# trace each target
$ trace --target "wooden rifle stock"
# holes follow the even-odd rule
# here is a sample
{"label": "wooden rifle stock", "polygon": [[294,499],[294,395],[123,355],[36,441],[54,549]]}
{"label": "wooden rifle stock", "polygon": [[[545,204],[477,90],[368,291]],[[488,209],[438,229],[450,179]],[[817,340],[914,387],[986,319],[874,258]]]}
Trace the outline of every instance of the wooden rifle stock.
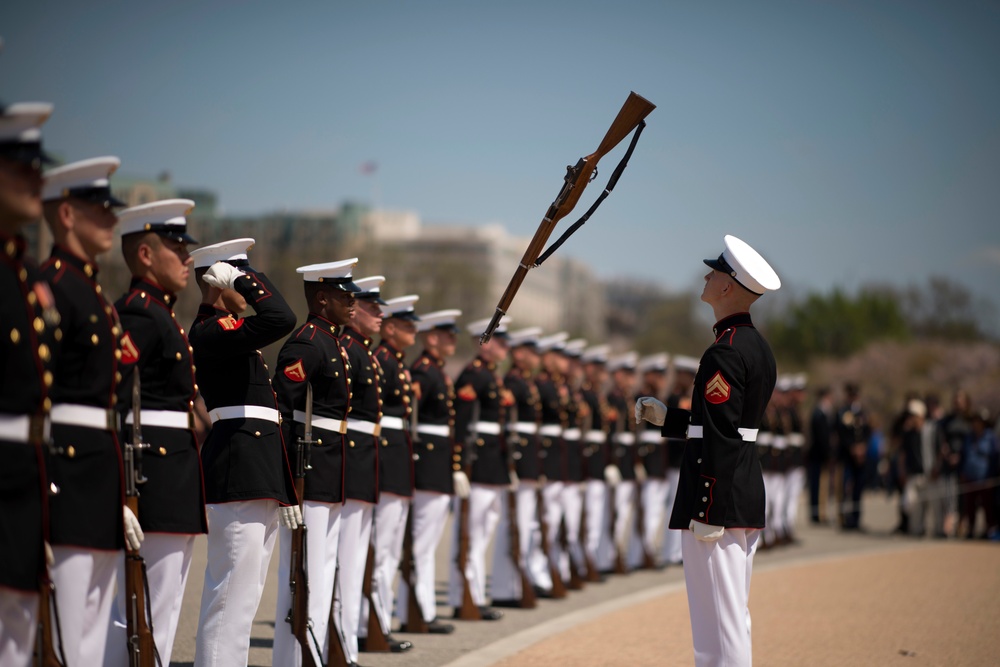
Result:
{"label": "wooden rifle stock", "polygon": [[[456,558],[456,563],[462,582],[462,600],[458,618],[462,620],[482,620],[482,615],[472,596],[471,586],[466,573],[466,566],[468,561],[469,543],[469,530],[470,502],[468,497],[459,499],[459,510],[457,519],[459,523],[458,530],[458,548]],[[467,468],[466,472],[467,476],[471,473]]]}
{"label": "wooden rifle stock", "polygon": [[416,575],[415,556],[413,550],[413,512],[412,507],[407,519],[406,533],[404,537],[403,556],[401,563],[401,575],[407,584],[407,622],[403,624],[402,631],[410,633],[429,633],[428,625],[422,614],[416,591]]}
{"label": "wooden rifle stock", "polygon": [[546,560],[552,581],[552,587],[551,594],[554,599],[561,599],[567,597],[567,591],[558,568],[551,555],[550,542],[548,532],[548,527],[545,520],[546,513],[544,495],[541,484],[537,492],[537,502],[540,531],[541,550]]}
{"label": "wooden rifle stock", "polygon": [[374,578],[375,574],[374,570],[375,554],[373,546],[370,542],[366,562],[363,586],[363,595],[367,598],[369,611],[367,622],[367,636],[365,644],[366,652],[389,652],[390,648],[386,635],[379,620],[376,607]]}
{"label": "wooden rifle stock", "polygon": [[[57,648],[55,638],[59,635],[58,614],[52,612],[55,608],[55,587],[46,573],[40,588],[38,612],[39,620],[33,663],[37,667],[66,667],[61,652],[61,645]],[[56,631],[53,633],[53,624],[55,624]]]}
{"label": "wooden rifle stock", "polygon": [[[310,648],[310,639],[311,623],[309,613],[309,600],[307,546],[307,528],[304,522],[291,531],[290,564],[289,584],[291,593],[291,604],[286,620],[291,626],[291,633],[300,646],[303,667],[316,667],[316,661]],[[300,500],[304,495],[304,477],[297,477],[295,481],[296,494]]]}
{"label": "wooden rifle stock", "polygon": [[631,92],[596,151],[578,161],[576,165],[568,167],[562,188],[541,222],[501,298],[489,325],[481,337],[481,343],[487,342],[509,308],[529,269],[533,267],[558,221],[571,212],[576,205],[583,191],[594,175],[598,161],[633,131],[656,106],[635,93]]}
{"label": "wooden rifle stock", "polygon": [[521,588],[520,607],[524,609],[533,609],[538,605],[533,585],[522,562],[520,540],[517,500],[517,492],[510,488],[507,493],[508,503],[508,520],[510,551],[509,555],[520,580]]}

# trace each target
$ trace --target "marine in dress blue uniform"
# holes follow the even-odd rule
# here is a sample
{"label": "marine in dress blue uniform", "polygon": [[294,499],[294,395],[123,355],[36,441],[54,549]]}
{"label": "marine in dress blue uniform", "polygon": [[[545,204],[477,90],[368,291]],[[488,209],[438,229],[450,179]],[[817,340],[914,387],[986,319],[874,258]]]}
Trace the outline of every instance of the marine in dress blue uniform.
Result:
{"label": "marine in dress blue uniform", "polygon": [[586,415],[581,426],[583,441],[583,459],[585,472],[584,495],[583,547],[587,565],[587,581],[600,581],[604,578],[600,573],[601,543],[610,544],[608,524],[608,484],[606,472],[611,463],[608,439],[608,406],[605,398],[604,387],[607,381],[608,345],[598,345],[585,350],[581,359],[584,374],[580,389],[581,400],[586,404]]}
{"label": "marine in dress blue uniform", "polygon": [[[190,199],[169,199],[125,209],[119,215],[123,254],[133,276],[129,289],[115,304],[124,331],[120,340],[122,380],[119,384],[119,406],[125,418],[124,438],[131,438],[133,373],[139,376],[141,391],[141,421],[143,438],[152,446],[143,454],[143,473],[148,480],[139,487],[139,518],[145,537],[140,552],[146,562],[155,644],[165,665],[169,662],[190,566],[195,536],[207,532],[203,478],[197,440],[193,428],[193,406],[198,392],[191,348],[185,331],[174,314],[178,293],[188,284],[191,260],[187,246],[196,242],[187,232],[186,215],[195,205]],[[128,663],[125,636],[124,561],[119,569],[118,605],[105,656],[105,665],[122,667]]]}
{"label": "marine in dress blue uniform", "polygon": [[669,409],[653,397],[643,397],[636,403],[635,416],[661,425],[664,436],[688,436],[680,473],[680,485],[669,528],[684,531],[682,547],[696,665],[750,665],[752,661],[748,600],[754,553],[765,518],[764,484],[754,445],[757,430],[776,383],[776,365],[770,347],[752,323],[749,308],[765,291],[781,287],[777,274],[758,252],[737,237],[725,236],[725,249],[718,258],[704,261],[712,269],[706,276],[702,300],[711,305],[718,321],[713,329],[716,339],[702,356],[695,382],[691,411]]}
{"label": "marine in dress blue uniform", "polygon": [[[304,322],[286,339],[279,352],[272,381],[281,418],[281,433],[289,462],[298,454],[293,448],[304,434],[307,388],[312,385],[313,403],[312,429],[314,444],[310,447],[309,462],[311,466],[305,475],[301,517],[308,528],[307,535],[309,594],[309,616],[321,650],[313,659],[326,663],[330,648],[330,619],[336,577],[344,483],[344,448],[351,389],[346,354],[340,344],[339,333],[350,320],[355,304],[353,294],[359,291],[351,276],[358,258],[342,260],[299,267],[296,271],[302,276],[308,312]],[[275,614],[274,664],[301,665],[301,650],[286,619],[291,607],[290,576],[292,531],[282,526],[279,530],[279,561],[278,590]],[[335,631],[335,640],[344,641]]]}
{"label": "marine in dress blue uniform", "polygon": [[[656,568],[656,539],[663,519],[667,493],[667,443],[656,428],[646,422],[637,427],[636,452],[639,468],[644,474],[638,489],[637,506],[642,505],[641,521],[636,521],[636,531],[630,543],[629,568]],[[639,359],[637,370],[642,380],[636,398],[643,395],[665,398],[667,373],[669,366],[669,356],[664,352]]]}
{"label": "marine in dress blue uniform", "polygon": [[609,408],[609,435],[611,443],[611,456],[613,468],[609,477],[614,488],[611,499],[611,550],[613,557],[612,567],[615,573],[621,574],[628,571],[627,556],[635,518],[635,501],[637,490],[636,465],[638,461],[635,443],[635,425],[629,417],[632,410],[632,394],[639,355],[631,351],[615,357],[608,364],[613,380],[606,397]]}
{"label": "marine in dress blue uniform", "polygon": [[124,546],[124,521],[126,515],[134,530],[135,517],[124,507],[123,468],[115,411],[121,327],[113,307],[105,298],[97,281],[97,256],[111,249],[114,242],[115,208],[125,205],[111,194],[109,178],[121,163],[115,157],[102,157],[71,163],[46,172],[42,196],[46,220],[56,240],[51,255],[42,268],[44,278],[50,283],[60,315],[60,340],[56,358],[55,380],[51,388],[53,448],[47,462],[48,474],[59,485],[59,493],[50,498],[50,541],[55,559],[50,571],[56,588],[63,655],[68,664],[100,664],[103,660],[114,595],[116,566]]}
{"label": "marine in dress blue uniform", "polygon": [[[698,359],[683,355],[676,355],[672,361],[674,373],[673,385],[666,401],[667,408],[690,410],[694,381],[699,365]],[[667,453],[667,473],[668,491],[666,501],[666,515],[669,522],[677,494],[681,461],[687,439],[667,437],[666,441]],[[682,563],[681,532],[667,529],[663,535],[661,555],[661,565],[678,565]]]}
{"label": "marine in dress blue uniform", "polygon": [[4,490],[0,500],[0,664],[21,666],[30,664],[38,620],[38,594],[45,572],[44,542],[47,537],[48,489],[43,458],[49,435],[50,388],[53,382],[52,357],[60,322],[54,296],[33,262],[26,255],[26,243],[21,231],[25,225],[41,219],[42,165],[50,161],[42,148],[40,127],[52,113],[51,103],[19,103],[7,105],[0,102],[0,323],[0,361],[4,374],[0,394],[0,487]]}
{"label": "marine in dress blue uniform", "polygon": [[[196,376],[212,425],[201,450],[209,521],[208,551],[195,653],[196,665],[241,665],[247,663],[252,625],[265,581],[260,574],[267,570],[278,533],[279,509],[287,528],[296,527],[301,519],[292,476],[280,430],[280,413],[260,349],[283,338],[295,328],[296,317],[267,275],[249,266],[248,253],[255,243],[253,238],[241,238],[205,246],[191,253],[203,300],[189,334],[197,369]],[[242,317],[248,307],[253,307],[254,315]]]}

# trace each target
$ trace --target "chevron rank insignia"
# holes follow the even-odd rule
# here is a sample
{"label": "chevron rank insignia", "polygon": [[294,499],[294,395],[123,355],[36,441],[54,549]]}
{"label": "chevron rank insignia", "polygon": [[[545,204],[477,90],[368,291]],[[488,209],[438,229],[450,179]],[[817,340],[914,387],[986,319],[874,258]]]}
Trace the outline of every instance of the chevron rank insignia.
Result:
{"label": "chevron rank insignia", "polygon": [[231,315],[218,319],[218,322],[222,329],[229,331],[235,330],[241,327],[243,323],[243,319],[238,320]]}
{"label": "chevron rank insignia", "polygon": [[283,372],[287,378],[295,382],[301,382],[305,381],[306,377],[303,364],[301,360],[300,360],[286,367]]}
{"label": "chevron rank insignia", "polygon": [[127,332],[120,338],[121,356],[121,362],[127,364],[132,364],[137,362],[139,358],[139,351],[137,347],[134,343],[129,332]]}
{"label": "chevron rank insignia", "polygon": [[716,404],[724,403],[730,397],[731,387],[729,383],[725,380],[720,371],[717,371],[705,385],[705,398],[709,403]]}
{"label": "chevron rank insignia", "polygon": [[473,401],[477,399],[477,395],[475,390],[471,384],[467,384],[458,390],[457,394],[458,398],[464,401]]}

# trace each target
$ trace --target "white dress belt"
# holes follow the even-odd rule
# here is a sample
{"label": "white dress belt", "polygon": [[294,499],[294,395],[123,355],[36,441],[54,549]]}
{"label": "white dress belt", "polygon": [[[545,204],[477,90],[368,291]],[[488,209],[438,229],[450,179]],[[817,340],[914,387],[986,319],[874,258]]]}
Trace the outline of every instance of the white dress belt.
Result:
{"label": "white dress belt", "polygon": [[539,435],[550,437],[557,437],[563,434],[563,429],[561,425],[551,424],[541,425],[538,431]]}
{"label": "white dress belt", "polygon": [[[20,415],[0,414],[0,440],[27,444],[30,440],[33,422],[37,424],[38,420],[43,418],[27,415]],[[42,438],[46,440],[50,437],[50,420],[46,416],[42,425]]]}
{"label": "white dress belt", "polygon": [[[328,431],[345,434],[347,430],[347,425],[345,421],[333,418],[312,416],[312,426],[318,428]],[[305,424],[306,420],[304,411],[294,410],[293,417],[296,422]]]}
{"label": "white dress belt", "polygon": [[775,450],[776,449],[782,450],[786,448],[787,444],[787,438],[783,435],[775,435],[772,446]]}
{"label": "white dress belt", "polygon": [[793,433],[787,436],[787,442],[788,446],[793,447],[800,447],[805,445],[805,438],[804,434],[800,433]]}
{"label": "white dress belt", "polygon": [[631,432],[623,432],[619,433],[616,433],[614,437],[614,441],[619,444],[627,446],[633,445],[635,441],[635,435]]}
{"label": "white dress belt", "polygon": [[475,426],[473,430],[478,434],[500,435],[501,431],[500,423],[494,422],[484,422],[480,421],[475,423]]}
{"label": "white dress belt", "polygon": [[245,405],[241,406],[226,406],[213,409],[209,414],[212,422],[214,423],[220,420],[231,419],[243,419],[248,418],[265,420],[277,424],[281,424],[281,416],[278,410],[262,406]]}
{"label": "white dress belt", "polygon": [[[738,430],[744,442],[756,442],[759,429],[740,428]],[[703,425],[690,425],[688,428],[687,435],[688,439],[703,438]]]}
{"label": "white dress belt", "polygon": [[449,437],[451,432],[450,426],[446,425],[422,424],[418,424],[417,428],[417,432],[444,437]]}
{"label": "white dress belt", "polygon": [[773,441],[774,437],[774,433],[767,431],[763,431],[758,434],[757,444],[762,445],[771,445]]}
{"label": "white dress belt", "polygon": [[655,444],[660,442],[664,439],[658,429],[644,429],[639,433],[639,438],[641,442],[649,444]]}
{"label": "white dress belt", "polygon": [[570,440],[579,440],[582,435],[582,431],[578,428],[568,428],[563,431],[563,438]]}
{"label": "white dress belt", "polygon": [[532,435],[538,433],[538,427],[536,423],[532,422],[515,422],[515,423],[508,425],[508,430],[523,434]]}
{"label": "white dress belt", "polygon": [[50,415],[51,422],[55,424],[68,425],[110,431],[118,429],[114,411],[98,407],[72,404],[56,404],[51,408]]}
{"label": "white dress belt", "polygon": [[378,437],[380,435],[381,429],[380,425],[372,422],[360,420],[354,420],[348,419],[347,424],[347,429]]}
{"label": "white dress belt", "polygon": [[394,416],[382,416],[380,423],[383,429],[404,430],[408,428],[405,424],[404,420],[400,417]]}
{"label": "white dress belt", "polygon": [[586,432],[585,437],[586,442],[597,444],[601,443],[605,441],[607,437],[603,431],[597,430],[590,430]]}
{"label": "white dress belt", "polygon": [[[193,418],[191,413],[186,411],[156,410],[142,409],[140,414],[142,426],[153,426],[170,428],[187,429],[193,428]],[[133,424],[133,414],[131,410],[126,417],[125,424]]]}

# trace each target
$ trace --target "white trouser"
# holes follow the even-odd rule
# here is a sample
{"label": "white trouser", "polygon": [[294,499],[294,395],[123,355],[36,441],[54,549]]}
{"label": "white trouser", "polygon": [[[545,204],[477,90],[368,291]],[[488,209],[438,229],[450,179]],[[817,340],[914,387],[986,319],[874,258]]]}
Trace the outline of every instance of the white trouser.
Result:
{"label": "white trouser", "polygon": [[50,568],[50,575],[55,588],[63,655],[67,665],[100,665],[103,661],[114,599],[117,564],[122,552],[99,550],[68,546],[53,546],[54,563]]}
{"label": "white trouser", "polygon": [[[681,531],[665,528],[663,532],[663,538],[661,554],[663,563],[676,564],[682,562],[681,539]],[[665,499],[666,517],[667,523],[671,517],[679,483],[679,468],[667,468],[667,479],[668,491]]]}
{"label": "white trouser", "polygon": [[532,557],[533,552],[540,552],[538,541],[537,496],[537,483],[529,480],[522,480],[515,491],[507,491],[501,504],[501,516],[494,542],[493,568],[491,582],[491,594],[494,599],[505,600],[516,600],[521,598],[523,593],[521,580],[512,558],[511,549],[509,511],[509,494],[514,494],[516,504],[519,551],[518,563],[535,586],[552,585],[543,561],[541,569],[545,574],[544,578],[539,579],[538,574],[532,571],[531,564],[533,560],[537,563],[537,558]]}
{"label": "white trouser", "polygon": [[[376,614],[383,633],[388,635],[391,631],[391,622],[395,599],[394,580],[400,563],[410,504],[410,499],[382,492],[374,509],[373,527],[371,531],[374,556],[372,589],[372,595]],[[362,595],[358,629],[358,637],[367,637],[370,608],[368,599]]]}
{"label": "white trouser", "polygon": [[648,478],[642,485],[640,502],[643,508],[643,526],[635,522],[628,554],[628,562],[630,567],[634,568],[642,565],[644,551],[652,556],[657,552],[656,546],[658,533],[661,525],[669,487],[666,479],[654,478]]}
{"label": "white trouser", "polygon": [[763,472],[763,479],[765,490],[765,527],[763,533],[763,537],[766,543],[772,544],[780,533],[779,529],[782,522],[778,515],[778,509],[782,507],[783,498],[782,491],[782,474],[773,472]]}
{"label": "white trouser", "polygon": [[[464,575],[468,581],[473,602],[478,606],[487,605],[486,590],[487,574],[486,551],[498,523],[501,511],[501,503],[506,487],[473,483],[469,493],[468,539],[468,550]],[[449,604],[456,608],[461,607],[464,581],[457,568],[457,559],[459,544],[459,511],[460,499],[454,498],[454,534],[450,553]]]}
{"label": "white trouser", "polygon": [[797,522],[799,502],[806,485],[806,471],[804,466],[796,466],[788,471],[786,479],[785,502],[784,520],[783,522],[786,532],[790,534],[795,532],[795,527]]}
{"label": "white trouser", "polygon": [[29,592],[0,587],[0,665],[14,667],[27,667],[31,664],[38,621],[37,619],[39,596],[37,592]]}
{"label": "white trouser", "polygon": [[[192,557],[195,535],[146,532],[139,552],[145,561],[149,588],[148,595],[154,641],[163,665],[169,665]],[[105,667],[124,667],[128,666],[124,557],[124,551],[116,557],[118,592],[106,646],[104,663]]]}
{"label": "white trouser", "polygon": [[621,481],[616,487],[613,500],[615,508],[615,523],[612,534],[616,549],[623,559],[627,557],[630,538],[632,534],[635,516],[634,507],[636,488],[636,481]]}
{"label": "white trouser", "polygon": [[[413,575],[415,579],[415,593],[424,622],[432,622],[436,617],[435,581],[436,575],[436,552],[446,524],[452,498],[450,495],[417,490],[414,494],[411,507],[412,525]],[[402,624],[408,622],[408,605],[409,583],[400,577],[398,596],[400,602],[396,614]]]}
{"label": "white trouser", "polygon": [[748,604],[754,556],[761,531],[753,529],[726,529],[722,538],[716,542],[700,542],[689,529],[682,532],[682,550],[696,667],[750,667],[752,663],[751,622]]}
{"label": "white trouser", "polygon": [[350,663],[358,660],[358,639],[357,630],[360,617],[364,576],[371,536],[374,505],[353,499],[349,499],[344,502],[341,512],[341,528],[338,552],[338,572],[334,605],[334,616],[338,621],[338,629],[341,635],[344,653]]}
{"label": "white trouser", "polygon": [[[334,504],[307,500],[303,504],[302,512],[306,528],[306,555],[309,616],[313,626],[309,644],[315,662],[325,664],[328,656],[329,622],[337,564],[337,557],[340,535],[341,503]],[[273,650],[273,664],[300,667],[302,662],[300,645],[291,633],[291,625],[287,621],[291,607],[290,573],[292,531],[282,525],[279,529],[279,563]],[[321,655],[317,655],[316,642],[319,646]]]}
{"label": "white trouser", "polygon": [[605,484],[605,493],[599,541],[596,560],[597,569],[602,572],[607,572],[613,570],[615,557],[615,545],[613,536],[614,508],[617,487]]}
{"label": "white trouser", "polygon": [[607,512],[606,505],[606,491],[607,487],[604,481],[591,479],[585,483],[583,504],[586,512],[586,522],[583,548],[587,556],[596,567],[599,562],[598,555],[602,532]]}
{"label": "white trouser", "polygon": [[207,505],[208,524],[207,557],[194,664],[198,666],[230,666],[241,667],[247,665],[252,626],[264,587],[278,528],[278,504],[276,500],[260,499]]}
{"label": "white trouser", "polygon": [[[580,576],[585,576],[586,564],[580,540],[580,530],[583,506],[583,496],[580,482],[566,482],[559,497],[563,510],[563,519],[566,530],[566,549],[567,553],[563,553],[560,540],[555,540],[560,556],[558,560],[560,568],[560,573],[566,583],[570,580],[571,568]],[[555,534],[558,539],[558,525]]]}
{"label": "white trouser", "polygon": [[551,565],[556,567],[562,578],[568,578],[559,570],[559,565],[562,558],[562,551],[559,536],[559,531],[564,515],[565,509],[563,503],[563,492],[565,484],[559,481],[545,483],[542,488],[542,493],[544,508],[543,520],[545,525],[547,541],[545,545]]}

